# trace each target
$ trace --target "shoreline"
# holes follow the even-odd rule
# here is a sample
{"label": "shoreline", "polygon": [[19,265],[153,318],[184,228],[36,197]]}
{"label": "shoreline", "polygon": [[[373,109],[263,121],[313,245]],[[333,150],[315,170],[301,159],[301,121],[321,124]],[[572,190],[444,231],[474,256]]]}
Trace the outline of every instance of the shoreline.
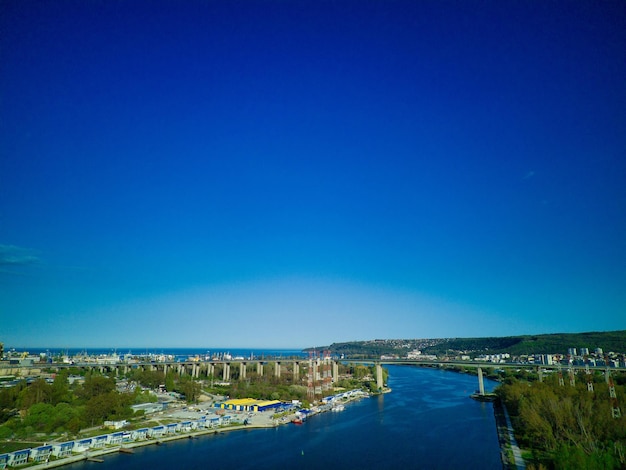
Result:
{"label": "shoreline", "polygon": [[[269,429],[281,425],[277,423],[275,424],[261,424],[239,425],[232,426],[215,429],[207,429],[169,436],[158,439],[147,439],[143,441],[131,442],[108,448],[86,451],[78,455],[71,456],[23,467],[29,469],[40,469],[60,467],[66,465],[97,458],[105,455],[123,452],[122,449],[131,450],[135,448],[153,445],[160,445],[168,442],[186,439],[193,439],[201,436],[241,430],[244,429]],[[132,455],[132,451],[127,453]]]}
{"label": "shoreline", "polygon": [[493,403],[497,434],[500,447],[500,453],[503,470],[509,470],[526,469],[526,464],[522,457],[513,433],[514,431],[504,403],[498,398]]}
{"label": "shoreline", "polygon": [[[185,439],[193,439],[207,435],[212,435],[236,431],[254,429],[269,429],[284,425],[289,425],[297,414],[293,414],[279,419],[272,419],[265,424],[240,424],[216,428],[196,430],[155,439],[152,438],[141,441],[130,442],[103,449],[92,450],[88,450],[83,453],[31,465],[22,467],[28,469],[42,469],[53,468],[80,462],[86,462],[92,459],[97,459],[105,455],[116,453],[127,453],[132,455],[132,449],[146,446],[155,445],[155,446],[169,442]],[[345,405],[364,397],[356,397],[346,400]],[[392,390],[387,388],[381,393],[388,393]]]}

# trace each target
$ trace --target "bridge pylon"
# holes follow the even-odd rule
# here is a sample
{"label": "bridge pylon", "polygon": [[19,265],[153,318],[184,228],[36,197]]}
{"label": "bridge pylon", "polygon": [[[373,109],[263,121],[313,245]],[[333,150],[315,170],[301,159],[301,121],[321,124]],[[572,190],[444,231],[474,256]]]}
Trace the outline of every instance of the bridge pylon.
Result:
{"label": "bridge pylon", "polygon": [[384,386],[383,379],[383,373],[382,366],[380,362],[376,362],[375,364],[376,374],[376,385],[378,390],[382,390]]}

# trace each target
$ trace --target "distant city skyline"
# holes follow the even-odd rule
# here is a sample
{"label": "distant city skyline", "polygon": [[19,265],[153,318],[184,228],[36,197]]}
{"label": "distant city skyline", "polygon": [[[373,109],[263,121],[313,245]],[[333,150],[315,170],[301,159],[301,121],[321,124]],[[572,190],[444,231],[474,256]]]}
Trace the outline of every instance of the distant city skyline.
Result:
{"label": "distant city skyline", "polygon": [[302,348],[339,342],[380,338],[476,337],[626,329],[626,32],[624,2],[444,2],[276,1],[100,2],[6,0],[0,6],[0,68],[0,340],[7,347],[120,347]]}

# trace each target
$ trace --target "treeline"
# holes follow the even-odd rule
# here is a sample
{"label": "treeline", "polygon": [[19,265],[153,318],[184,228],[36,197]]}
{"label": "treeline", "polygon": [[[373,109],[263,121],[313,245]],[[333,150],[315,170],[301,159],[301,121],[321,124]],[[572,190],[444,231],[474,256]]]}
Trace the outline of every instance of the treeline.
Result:
{"label": "treeline", "polygon": [[[570,386],[566,376],[564,385],[560,385],[558,376],[550,376],[543,382],[531,382],[507,379],[496,391],[509,411],[520,447],[532,450],[532,463],[527,468],[564,469],[583,468],[589,470],[605,470],[626,468],[626,419],[622,416],[618,418],[613,417],[608,385],[600,374],[593,377],[593,392],[589,392],[586,383],[580,381],[574,386]],[[616,384],[615,388],[618,401],[622,406],[626,405],[626,396],[624,387]]]}
{"label": "treeline", "polygon": [[[249,398],[286,401],[297,400],[306,403],[309,398],[307,394],[308,384],[307,378],[304,374],[294,381],[293,374],[285,374],[280,377],[267,375],[259,376],[254,374],[243,380],[233,381],[230,385],[214,387],[211,391],[215,393],[227,395],[231,398]],[[341,379],[334,384],[334,388],[354,389],[364,388],[373,393],[377,392],[375,378],[375,367],[358,364],[338,364]],[[383,368],[383,378],[385,382],[389,371]],[[329,389],[328,394],[333,393]]]}
{"label": "treeline", "polygon": [[[45,379],[38,379],[29,384],[24,380],[13,387],[0,389],[0,439],[12,438],[23,439],[41,433],[48,435],[66,433],[76,436],[82,429],[102,425],[104,421],[129,419],[136,415],[131,406],[136,404],[156,401],[156,396],[137,387],[121,391],[117,390],[115,378],[89,372],[85,374],[83,383],[70,385],[68,380],[69,370],[56,374],[52,383],[48,383]],[[139,383],[151,389],[166,383],[170,385],[170,390],[185,394],[189,400],[196,400],[200,392],[200,386],[189,378],[179,377],[172,373],[165,377],[162,372],[152,371],[143,371],[138,369],[128,373],[129,383]]]}
{"label": "treeline", "polygon": [[506,352],[516,355],[547,354],[554,353],[566,354],[569,348],[576,347],[580,353],[580,348],[587,348],[592,352],[597,348],[601,348],[606,352],[613,351],[623,353],[626,345],[626,331],[603,332],[569,333],[515,336],[505,337],[471,338],[457,338],[449,339],[440,344],[425,348],[423,352],[430,354],[445,354],[449,351],[470,351],[480,353],[502,353]]}
{"label": "treeline", "polygon": [[[393,344],[382,342],[360,341],[358,342],[334,343],[327,348],[332,354],[339,355],[343,355],[348,358],[355,359],[363,359],[375,357],[379,357],[382,355],[398,354],[398,349]],[[406,350],[403,351],[406,355]]]}
{"label": "treeline", "polygon": [[24,380],[14,387],[2,389],[0,393],[0,438],[14,437],[19,438],[26,438],[38,433],[50,434],[67,432],[74,435],[84,428],[101,424],[105,420],[127,419],[133,415],[133,410],[129,407],[139,398],[140,392],[132,394],[121,394],[116,391],[115,379],[87,373],[83,384],[70,389],[66,373],[59,373],[51,384],[42,379],[37,379],[29,385]]}
{"label": "treeline", "polygon": [[[555,353],[567,354],[568,348],[587,348],[592,352],[597,348],[601,348],[606,352],[611,351],[624,354],[626,345],[626,329],[621,331],[527,335],[503,337],[467,338],[456,338],[421,340],[434,343],[421,349],[424,354],[445,355],[450,353],[455,354],[461,352],[496,354],[508,352],[514,355],[546,354]],[[388,355],[398,354],[402,357],[406,355],[407,349],[398,345],[412,343],[411,339],[399,340],[359,341],[340,343],[334,343],[326,348],[332,353],[354,359],[373,358]]]}
{"label": "treeline", "polygon": [[455,338],[446,340],[442,343],[424,348],[423,353],[427,354],[444,355],[449,352],[471,351],[495,353],[500,352],[509,352],[517,346],[523,341],[523,337],[488,337],[484,338]]}

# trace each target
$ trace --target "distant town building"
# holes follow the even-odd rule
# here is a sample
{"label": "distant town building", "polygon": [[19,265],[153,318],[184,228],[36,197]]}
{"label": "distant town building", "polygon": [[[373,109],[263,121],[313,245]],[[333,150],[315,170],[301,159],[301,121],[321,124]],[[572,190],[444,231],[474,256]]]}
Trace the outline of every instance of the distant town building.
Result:
{"label": "distant town building", "polygon": [[600,356],[603,355],[603,349],[601,348],[596,348],[595,350],[595,354]]}
{"label": "distant town building", "polygon": [[577,356],[577,349],[575,348],[568,348],[568,355],[572,357]]}
{"label": "distant town building", "polygon": [[542,365],[553,365],[553,356],[550,354],[543,354],[540,359]]}
{"label": "distant town building", "polygon": [[580,355],[583,356],[588,356],[589,354],[589,349],[585,347],[581,348],[580,349]]}
{"label": "distant town building", "polygon": [[422,354],[420,350],[414,349],[416,350],[409,351],[407,354],[407,359],[416,359]]}

